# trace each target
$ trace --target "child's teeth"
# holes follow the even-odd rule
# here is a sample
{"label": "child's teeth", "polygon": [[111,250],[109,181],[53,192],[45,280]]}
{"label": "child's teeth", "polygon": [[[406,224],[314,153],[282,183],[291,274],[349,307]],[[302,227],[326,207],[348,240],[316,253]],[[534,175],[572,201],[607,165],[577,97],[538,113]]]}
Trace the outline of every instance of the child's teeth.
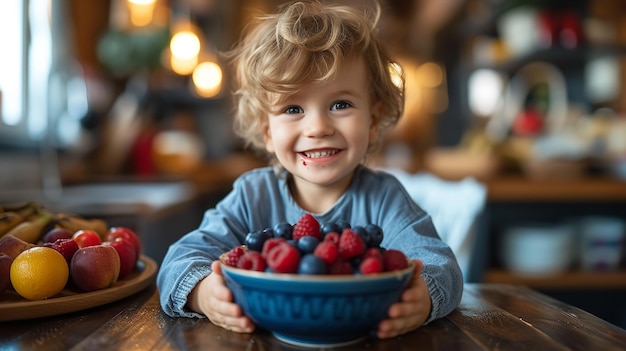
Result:
{"label": "child's teeth", "polygon": [[306,156],[310,158],[315,158],[326,157],[334,154],[334,151],[323,151],[321,152],[312,152],[306,153]]}

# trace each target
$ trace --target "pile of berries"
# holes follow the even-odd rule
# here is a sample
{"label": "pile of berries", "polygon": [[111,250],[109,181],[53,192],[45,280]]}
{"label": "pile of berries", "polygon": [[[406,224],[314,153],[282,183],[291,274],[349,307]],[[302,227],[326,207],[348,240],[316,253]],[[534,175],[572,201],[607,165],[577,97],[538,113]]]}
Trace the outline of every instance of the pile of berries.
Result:
{"label": "pile of berries", "polygon": [[383,230],[375,224],[369,224],[365,226],[351,226],[348,221],[342,221],[320,225],[316,218],[309,214],[305,214],[293,225],[285,222],[277,224],[273,227],[248,233],[245,240],[246,250],[242,247],[235,247],[223,255],[222,262],[227,265],[248,270],[282,273],[315,274],[371,274],[402,269],[408,266],[407,258],[402,251],[379,247],[383,237]]}

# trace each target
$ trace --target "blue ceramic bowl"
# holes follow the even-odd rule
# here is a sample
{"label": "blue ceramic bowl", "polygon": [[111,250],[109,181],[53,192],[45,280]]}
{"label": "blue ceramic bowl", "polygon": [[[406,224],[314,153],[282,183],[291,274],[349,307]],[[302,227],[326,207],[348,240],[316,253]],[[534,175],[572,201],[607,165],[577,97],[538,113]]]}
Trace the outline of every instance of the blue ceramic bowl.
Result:
{"label": "blue ceramic bowl", "polygon": [[386,318],[388,309],[392,303],[397,302],[410,279],[414,270],[414,264],[412,261],[407,269],[370,275],[304,275],[257,272],[235,268],[222,264],[222,271],[227,285],[233,293],[235,300],[256,325],[271,331],[276,338],[286,343],[308,347],[336,347],[350,344],[365,338],[371,330],[375,330],[379,322]]}

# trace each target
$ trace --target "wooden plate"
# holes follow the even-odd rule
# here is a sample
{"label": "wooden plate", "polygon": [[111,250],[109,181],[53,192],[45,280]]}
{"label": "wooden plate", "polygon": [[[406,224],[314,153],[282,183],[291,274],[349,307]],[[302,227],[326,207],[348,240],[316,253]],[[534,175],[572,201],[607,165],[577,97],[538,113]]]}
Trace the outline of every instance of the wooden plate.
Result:
{"label": "wooden plate", "polygon": [[101,290],[83,293],[78,292],[67,289],[63,290],[57,297],[38,301],[29,301],[22,298],[14,292],[6,292],[0,296],[0,321],[12,321],[57,315],[87,309],[116,301],[129,296],[142,290],[153,283],[157,270],[157,263],[145,255],[138,260],[136,271],[129,276],[117,282],[113,287]]}

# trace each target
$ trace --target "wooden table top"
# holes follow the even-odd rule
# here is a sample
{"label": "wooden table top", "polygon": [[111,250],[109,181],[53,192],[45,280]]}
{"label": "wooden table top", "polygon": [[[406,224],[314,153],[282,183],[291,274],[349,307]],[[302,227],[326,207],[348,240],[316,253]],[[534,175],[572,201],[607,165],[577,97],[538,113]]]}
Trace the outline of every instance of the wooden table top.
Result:
{"label": "wooden table top", "polygon": [[[359,343],[342,347],[335,350],[555,350],[626,350],[626,331],[577,308],[558,301],[525,287],[502,284],[466,284],[462,301],[459,307],[448,316],[410,333],[388,340],[365,340]],[[160,309],[156,287],[152,286],[132,296],[103,306],[60,316],[21,321],[0,322],[0,350],[176,350],[304,350],[280,342],[267,332],[259,330],[252,334],[237,334],[215,326],[205,319],[172,318],[165,315]]]}

